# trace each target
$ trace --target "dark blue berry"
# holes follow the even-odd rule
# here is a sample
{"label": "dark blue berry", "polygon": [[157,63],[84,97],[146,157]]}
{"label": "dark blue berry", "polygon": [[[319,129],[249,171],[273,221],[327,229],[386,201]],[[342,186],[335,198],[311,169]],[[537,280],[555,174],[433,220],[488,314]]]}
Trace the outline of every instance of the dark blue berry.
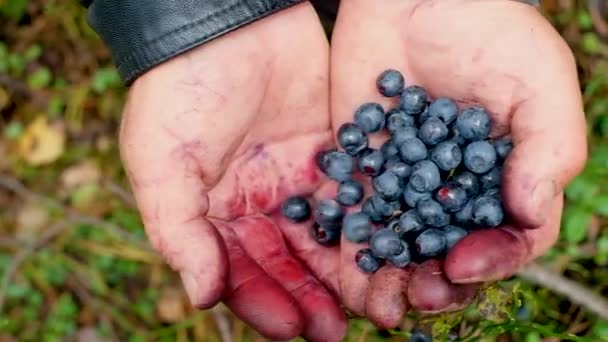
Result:
{"label": "dark blue berry", "polygon": [[284,201],[282,207],[282,213],[285,217],[294,222],[299,223],[303,222],[309,219],[311,215],[311,207],[307,199],[303,197],[299,196],[293,196]]}
{"label": "dark blue berry", "polygon": [[451,212],[456,212],[462,210],[466,204],[469,198],[466,193],[466,191],[456,186],[448,185],[440,188],[437,192],[436,197],[437,201],[441,204],[446,211]]}
{"label": "dark blue berry", "polygon": [[398,95],[402,92],[404,88],[405,82],[403,75],[398,71],[393,69],[388,69],[381,73],[378,77],[376,81],[377,86],[379,93],[387,97],[393,97]]}
{"label": "dark blue berry", "polygon": [[348,180],[340,183],[338,187],[336,198],[337,202],[344,206],[352,206],[358,204],[362,200],[364,191],[363,186],[358,181],[352,180]]}
{"label": "dark blue berry", "polygon": [[405,180],[410,176],[411,172],[411,166],[401,161],[397,160],[390,160],[385,163],[384,168],[385,172],[391,172],[395,174],[400,178],[403,180]]}
{"label": "dark blue berry", "polygon": [[315,241],[321,245],[326,246],[335,246],[339,243],[341,234],[339,229],[330,229],[324,226],[323,226],[316,222],[314,222],[311,226],[310,232],[312,237]]}
{"label": "dark blue berry", "polygon": [[351,179],[354,168],[355,167],[353,158],[347,154],[343,152],[331,151],[327,153],[320,158],[321,166],[321,170],[330,178],[336,181],[343,181]]}
{"label": "dark blue berry", "polygon": [[424,122],[420,127],[418,133],[418,137],[427,145],[433,146],[443,141],[448,137],[449,131],[447,127],[439,118],[431,117]]}
{"label": "dark blue berry", "polygon": [[494,227],[498,226],[502,222],[504,215],[503,209],[501,203],[497,198],[488,196],[481,196],[476,199],[473,203],[473,220],[478,226],[487,227]]}
{"label": "dark blue berry", "polygon": [[413,165],[411,174],[409,182],[414,189],[419,192],[427,192],[432,191],[436,189],[440,186],[441,182],[441,177],[440,172],[437,166],[432,162],[428,160],[422,160]]}
{"label": "dark blue berry", "polygon": [[337,135],[338,140],[338,144],[343,148],[345,152],[352,156],[356,155],[368,147],[368,138],[365,132],[358,125],[351,123],[344,123],[339,129]]}
{"label": "dark blue berry", "polygon": [[386,201],[376,194],[369,197],[365,200],[362,206],[362,211],[369,215],[373,222],[382,222],[386,218],[391,217],[399,210],[401,206],[399,201],[389,202]]}
{"label": "dark blue berry", "polygon": [[468,197],[472,197],[478,194],[479,188],[477,176],[470,172],[465,171],[454,176],[453,181],[454,184],[466,191]]}
{"label": "dark blue berry", "polygon": [[442,205],[438,202],[431,199],[422,200],[417,203],[416,209],[420,217],[424,222],[427,225],[435,227],[444,227],[450,223],[450,217],[443,209]]}
{"label": "dark blue berry", "polygon": [[501,176],[502,168],[498,166],[493,168],[489,171],[483,175],[479,176],[479,183],[480,181],[482,191],[488,190],[492,188],[500,186],[501,182]]}
{"label": "dark blue berry", "polygon": [[498,188],[491,188],[487,190],[482,194],[485,196],[487,196],[494,197],[499,200],[502,200],[500,188],[496,187]]}
{"label": "dark blue berry", "polygon": [[442,230],[434,229],[427,229],[418,236],[415,241],[417,251],[420,256],[429,258],[438,256],[442,254],[446,251],[447,245],[447,240],[445,235]]}
{"label": "dark blue berry", "polygon": [[382,145],[381,149],[385,161],[395,160],[400,158],[399,148],[394,143],[392,139],[389,139]]}
{"label": "dark blue berry", "polygon": [[512,140],[509,138],[502,138],[502,139],[495,140],[493,144],[499,159],[503,161],[507,158],[513,148]]}
{"label": "dark blue berry", "polygon": [[452,249],[454,245],[466,236],[468,235],[468,232],[462,228],[457,226],[450,225],[443,228],[445,237],[446,237],[447,247],[448,250]]}
{"label": "dark blue berry", "polygon": [[466,227],[470,226],[473,222],[473,204],[474,200],[469,200],[471,201],[468,201],[464,208],[454,214],[454,221],[458,224]]}
{"label": "dark blue berry", "polygon": [[392,133],[392,137],[393,143],[397,146],[401,146],[406,140],[417,137],[418,132],[417,128],[408,126],[395,131]]}
{"label": "dark blue berry", "polygon": [[414,85],[406,88],[404,90],[401,94],[400,101],[400,106],[407,114],[412,115],[417,115],[422,113],[427,105],[428,95],[425,89],[419,86]]}
{"label": "dark blue berry", "polygon": [[400,253],[396,255],[392,255],[387,257],[386,260],[394,266],[400,268],[402,268],[408,265],[411,261],[411,255],[408,244],[404,241],[400,241],[402,248],[401,246],[401,251]]}
{"label": "dark blue berry", "polygon": [[456,127],[453,126],[450,131],[450,136],[449,134],[448,140],[452,141],[456,143],[460,146],[464,146],[468,143],[467,139],[462,136]]}
{"label": "dark blue berry", "polygon": [[419,161],[426,159],[428,155],[428,151],[426,145],[419,139],[414,137],[404,140],[402,144],[399,146],[399,150],[402,160],[409,164],[413,164]]}
{"label": "dark blue berry", "polygon": [[430,117],[434,117],[438,118],[447,125],[451,124],[457,118],[458,114],[458,108],[456,102],[449,98],[442,97],[435,100],[430,103],[428,111]]}
{"label": "dark blue berry", "polygon": [[488,114],[484,108],[480,106],[473,106],[466,109],[457,117],[455,126],[463,137],[472,141],[476,141],[485,139],[489,136],[491,129],[491,120]]}
{"label": "dark blue berry", "polygon": [[400,232],[399,222],[399,218],[393,218],[383,227],[385,228],[394,231],[399,234]]}
{"label": "dark blue berry", "polygon": [[456,168],[461,163],[462,159],[462,152],[460,148],[456,142],[452,141],[445,141],[440,143],[431,151],[430,156],[430,160],[434,162],[440,169],[445,171],[449,171]]}
{"label": "dark blue berry", "polygon": [[412,116],[407,114],[399,108],[391,109],[387,114],[386,123],[386,127],[389,132],[393,133],[398,130],[402,129],[406,127],[416,127],[415,120]]}
{"label": "dark blue berry", "polygon": [[387,201],[394,201],[398,200],[401,195],[403,191],[403,182],[401,178],[395,174],[389,171],[387,171],[373,179],[372,184],[373,188],[379,196],[383,199]]}
{"label": "dark blue berry", "polygon": [[414,189],[411,184],[412,183],[408,183],[405,188],[403,194],[403,198],[406,204],[410,207],[414,208],[420,200],[429,199],[433,198],[432,197],[432,193],[430,192],[419,192]]}
{"label": "dark blue berry", "polygon": [[384,128],[385,122],[385,112],[381,105],[374,103],[365,103],[357,109],[354,115],[354,122],[365,132],[369,133],[373,133],[379,131]]}
{"label": "dark blue berry", "polygon": [[369,176],[374,176],[380,174],[384,163],[384,157],[382,151],[374,149],[368,148],[362,152],[358,159],[358,163],[359,171],[363,174]]}
{"label": "dark blue berry", "polygon": [[464,150],[464,164],[469,171],[478,174],[482,174],[487,172],[495,166],[496,162],[496,151],[490,143],[486,141],[477,141],[469,144]]}
{"label": "dark blue berry", "polygon": [[365,273],[375,273],[381,266],[381,260],[375,257],[372,252],[368,247],[357,252],[355,257],[355,261],[360,270]]}
{"label": "dark blue berry", "polygon": [[350,213],[345,216],[342,225],[342,230],[346,239],[349,241],[356,243],[360,243],[367,242],[370,237],[372,233],[372,223],[370,217],[366,213],[360,212]]}
{"label": "dark blue berry", "polygon": [[316,222],[322,226],[327,229],[338,229],[345,214],[344,210],[337,201],[330,199],[323,199],[318,202],[315,214],[315,218]]}
{"label": "dark blue berry", "polygon": [[391,230],[387,229],[380,229],[372,235],[369,244],[372,251],[375,256],[382,258],[386,258],[392,255],[396,255],[402,252],[402,246],[401,241],[399,235],[395,232]]}
{"label": "dark blue berry", "polygon": [[409,340],[409,342],[433,342],[433,340],[431,336],[426,334],[420,330],[418,329],[413,329],[411,332],[411,336]]}
{"label": "dark blue berry", "polygon": [[423,220],[418,213],[416,209],[410,209],[404,213],[400,216],[399,221],[400,232],[403,234],[413,232],[418,232],[424,229],[425,225]]}

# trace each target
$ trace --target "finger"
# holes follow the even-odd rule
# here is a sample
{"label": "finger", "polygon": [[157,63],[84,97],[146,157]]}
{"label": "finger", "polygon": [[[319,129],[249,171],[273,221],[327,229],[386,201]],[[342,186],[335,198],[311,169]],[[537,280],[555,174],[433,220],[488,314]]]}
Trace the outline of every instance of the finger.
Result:
{"label": "finger", "polygon": [[410,305],[407,299],[407,290],[409,283],[410,277],[415,267],[399,268],[393,266],[387,265],[378,270],[372,277],[366,294],[365,311],[367,318],[378,327],[382,329],[389,329],[396,328],[401,322],[404,316],[409,311]]}
{"label": "finger", "polygon": [[456,244],[446,257],[445,270],[449,279],[456,283],[474,283],[499,280],[509,277],[516,273],[522,265],[540,256],[552,246],[558,238],[563,200],[558,196],[546,214],[548,218],[548,223],[539,228],[532,230],[516,228],[512,226],[507,226],[496,229],[479,230],[472,233]]}
{"label": "finger", "polygon": [[476,284],[469,284],[461,285],[450,282],[443,271],[444,264],[442,260],[428,260],[417,267],[411,276],[408,289],[408,298],[413,308],[421,312],[428,313],[433,313],[455,311],[459,310],[467,306],[473,298],[478,287]]}
{"label": "finger", "polygon": [[234,232],[225,223],[215,221],[227,246],[230,269],[226,294],[224,298],[225,304],[242,320],[266,337],[275,340],[286,340],[294,338],[300,335],[304,328],[304,316],[294,298],[276,281],[266,274],[262,268],[245,252]]}
{"label": "finger", "polygon": [[346,319],[333,296],[323,286],[302,264],[293,257],[284,242],[281,232],[271,219],[263,216],[244,218],[231,223],[234,231],[245,251],[265,272],[285,289],[294,298],[302,310],[304,321],[303,336],[312,341],[340,341],[344,336],[346,329]]}

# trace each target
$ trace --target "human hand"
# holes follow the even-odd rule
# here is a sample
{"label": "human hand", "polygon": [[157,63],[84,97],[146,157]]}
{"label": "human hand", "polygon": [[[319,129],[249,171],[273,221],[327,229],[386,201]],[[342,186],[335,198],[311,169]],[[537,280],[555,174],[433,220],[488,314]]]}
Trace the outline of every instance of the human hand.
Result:
{"label": "human hand", "polygon": [[301,335],[312,341],[336,341],[343,336],[346,326],[345,317],[333,295],[338,293],[337,270],[339,263],[339,249],[321,247],[308,237],[308,224],[292,224],[275,213],[285,197],[297,194],[315,194],[323,179],[314,162],[315,153],[331,145],[328,87],[328,42],[312,7],[305,2],[249,25],[160,65],[139,78],[132,86],[125,109],[120,135],[122,156],[151,244],[181,276],[192,303],[199,308],[209,308],[221,300],[239,317],[268,338],[284,340]]}
{"label": "human hand", "polygon": [[[504,166],[502,192],[506,209],[512,220],[502,227],[474,232],[458,243],[443,261],[434,260],[406,269],[387,268],[370,277],[360,272],[354,262],[354,255],[360,247],[342,239],[341,291],[344,304],[358,314],[367,316],[380,327],[395,327],[411,307],[424,312],[450,311],[464,307],[472,298],[479,283],[502,279],[513,274],[525,263],[541,255],[556,241],[559,231],[564,187],[582,168],[587,157],[585,121],[575,62],[569,48],[559,35],[534,7],[511,0],[388,1],[381,4],[364,0],[343,0],[332,39],[331,58],[331,99],[332,125],[335,131],[346,121],[351,121],[354,110],[364,102],[375,101],[389,108],[397,104],[394,99],[381,98],[375,87],[375,79],[384,69],[393,68],[403,72],[408,85],[419,85],[427,89],[433,97],[447,96],[456,100],[461,107],[479,103],[490,110],[494,124],[493,137],[510,134],[515,146]],[[370,140],[373,147],[379,147],[386,137],[378,136]]]}

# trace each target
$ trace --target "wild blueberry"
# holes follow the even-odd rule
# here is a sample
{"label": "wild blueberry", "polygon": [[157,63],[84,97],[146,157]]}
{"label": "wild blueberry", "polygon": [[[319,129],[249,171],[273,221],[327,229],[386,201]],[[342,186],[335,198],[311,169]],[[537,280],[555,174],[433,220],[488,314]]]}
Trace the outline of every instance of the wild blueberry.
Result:
{"label": "wild blueberry", "polygon": [[401,161],[397,160],[390,160],[385,163],[384,168],[385,172],[391,172],[393,173],[403,180],[407,179],[410,176],[411,172],[411,166]]}
{"label": "wild blueberry", "polygon": [[328,229],[327,227],[323,226],[316,222],[314,222],[311,226],[310,232],[312,237],[315,241],[321,245],[326,246],[334,246],[338,244],[340,240],[340,229]]}
{"label": "wild blueberry", "polygon": [[372,250],[368,248],[357,251],[355,258],[355,261],[361,271],[365,273],[375,273],[381,266],[381,260],[377,258],[373,255]]}
{"label": "wild blueberry", "polygon": [[382,154],[383,152],[384,161],[397,160],[400,158],[399,150],[398,146],[395,145],[392,139],[389,139],[382,145],[381,150]]}
{"label": "wild blueberry", "polygon": [[414,137],[404,140],[403,143],[399,146],[399,150],[402,160],[407,163],[412,164],[422,160],[426,159],[428,155],[428,151],[426,145],[419,139]]}
{"label": "wild blueberry", "polygon": [[318,203],[315,214],[315,220],[322,226],[328,229],[336,229],[336,227],[339,227],[345,213],[344,210],[337,201],[330,199],[321,199]]}
{"label": "wild blueberry", "polygon": [[390,201],[394,201],[398,200],[401,195],[403,191],[403,182],[401,178],[395,174],[389,171],[386,171],[373,179],[372,184],[373,188],[379,196],[385,200]]}
{"label": "wild blueberry", "polygon": [[485,191],[483,195],[485,196],[494,197],[500,201],[501,200],[502,200],[500,187],[499,189],[498,187],[495,188],[491,188]]}
{"label": "wild blueberry", "polygon": [[400,230],[403,234],[411,232],[418,232],[424,229],[425,225],[423,220],[418,213],[416,209],[410,209],[401,215],[399,219],[399,224]]}
{"label": "wild blueberry", "polygon": [[454,176],[452,183],[456,185],[466,191],[467,194],[470,198],[478,194],[479,188],[477,176],[470,172],[465,171]]}
{"label": "wild blueberry", "polygon": [[478,174],[486,173],[492,169],[496,163],[496,151],[490,143],[486,141],[477,141],[469,144],[464,151],[464,164],[469,171]]}
{"label": "wild blueberry", "polygon": [[495,141],[494,142],[494,147],[498,156],[500,160],[504,161],[507,158],[511,151],[513,147],[512,140],[509,138],[503,138]]}
{"label": "wild blueberry", "polygon": [[411,256],[408,244],[404,241],[400,241],[402,248],[401,246],[401,251],[399,254],[395,255],[391,255],[386,258],[386,260],[394,266],[400,268],[402,268],[408,265],[411,261]]}
{"label": "wild blueberry", "polygon": [[383,153],[379,150],[368,148],[361,153],[358,159],[358,163],[359,171],[363,174],[369,176],[373,176],[377,175],[381,172],[384,162],[384,158]]}
{"label": "wild blueberry", "polygon": [[458,224],[467,227],[472,224],[473,216],[473,204],[474,200],[471,200],[467,202],[467,203],[462,209],[454,214],[454,221]]}
{"label": "wild blueberry", "polygon": [[396,217],[392,219],[383,227],[385,228],[393,231],[399,234],[401,230],[399,226],[399,218]]}
{"label": "wild blueberry", "polygon": [[354,168],[354,161],[352,157],[347,154],[343,152],[331,151],[318,158],[322,171],[331,179],[338,181],[343,181],[351,179]]}
{"label": "wild blueberry", "polygon": [[414,208],[420,200],[429,199],[433,198],[432,197],[432,193],[430,192],[419,192],[414,189],[409,181],[405,188],[403,194],[403,199],[408,206]]}
{"label": "wild blueberry", "polygon": [[359,107],[356,111],[354,115],[354,121],[364,132],[371,133],[379,131],[384,128],[385,122],[385,112],[381,105],[374,103],[365,103]]}
{"label": "wild blueberry", "polygon": [[425,89],[419,86],[414,85],[406,88],[404,90],[401,94],[400,101],[400,106],[407,114],[412,115],[417,115],[422,113],[427,105],[428,94]]}
{"label": "wild blueberry", "polygon": [[436,197],[437,201],[441,204],[446,211],[451,212],[456,212],[462,210],[468,201],[468,197],[465,190],[455,186],[448,185],[440,188],[437,192]]}
{"label": "wild blueberry", "polygon": [[352,156],[356,155],[360,152],[367,148],[368,144],[368,138],[366,134],[357,124],[349,123],[344,123],[339,129],[337,135],[339,145],[343,148],[345,152]]}
{"label": "wild blueberry", "polygon": [[452,123],[457,118],[458,114],[458,108],[456,102],[449,98],[444,97],[438,98],[431,102],[429,106],[429,116],[439,118],[444,124],[448,125]]}
{"label": "wild blueberry", "polygon": [[372,223],[370,217],[366,213],[360,212],[346,214],[344,218],[342,226],[342,230],[346,239],[352,242],[356,243],[360,243],[367,242],[372,233]]}
{"label": "wild blueberry", "polygon": [[377,86],[379,93],[387,97],[393,97],[399,95],[403,90],[405,82],[403,75],[399,71],[392,69],[388,69],[381,73],[378,77],[376,81]]}
{"label": "wild blueberry", "polygon": [[458,144],[453,141],[443,141],[436,146],[430,153],[430,160],[434,162],[440,169],[445,171],[449,171],[456,168],[460,164],[462,160],[462,152]]}
{"label": "wild blueberry", "polygon": [[502,222],[504,215],[502,206],[500,202],[497,198],[489,196],[479,196],[473,203],[473,221],[478,225],[484,227],[494,227],[498,226]]}
{"label": "wild blueberry", "polygon": [[499,166],[493,168],[489,171],[483,175],[479,176],[479,181],[481,184],[482,191],[490,190],[488,189],[492,188],[497,187],[501,184],[501,176],[502,168]]}
{"label": "wild blueberry", "polygon": [[409,341],[410,342],[433,342],[433,340],[431,336],[426,334],[422,331],[418,329],[414,329],[411,331],[411,335]]}
{"label": "wild blueberry", "polygon": [[456,143],[460,146],[464,146],[469,142],[463,137],[455,126],[456,125],[452,125],[452,127],[450,130],[450,134],[448,138],[448,140],[452,141]]}
{"label": "wild blueberry", "polygon": [[419,116],[418,114],[417,120],[418,126],[419,126],[431,117],[429,110],[429,106],[427,105],[424,110]]}
{"label": "wild blueberry", "polygon": [[462,228],[457,226],[450,225],[443,228],[445,237],[446,237],[447,247],[448,250],[452,249],[455,244],[463,238],[468,235],[468,232]]}
{"label": "wild blueberry", "polygon": [[445,252],[447,245],[447,240],[445,235],[442,230],[434,229],[427,229],[418,236],[415,241],[417,251],[420,256],[429,258],[441,255]]}
{"label": "wild blueberry", "polygon": [[424,122],[420,127],[418,133],[418,137],[427,145],[435,145],[443,141],[448,137],[449,131],[447,127],[439,118],[431,117]]}
{"label": "wild blueberry", "polygon": [[293,196],[284,201],[282,207],[282,213],[285,217],[294,222],[299,223],[303,222],[309,219],[311,215],[311,207],[307,199],[303,197],[299,196]]}
{"label": "wild blueberry", "polygon": [[474,141],[483,140],[489,136],[491,129],[491,120],[484,107],[478,106],[473,106],[466,109],[457,117],[455,126],[463,137],[469,140]]}
{"label": "wild blueberry", "polygon": [[410,183],[413,188],[419,192],[425,192],[432,191],[439,187],[441,183],[441,178],[439,170],[437,166],[432,162],[428,160],[422,160],[413,165],[412,170],[410,177]]}
{"label": "wild blueberry", "polygon": [[346,180],[348,181],[341,182],[338,188],[336,197],[336,201],[340,204],[344,206],[352,206],[358,204],[362,200],[364,191],[363,186],[358,181],[352,180]]}
{"label": "wild blueberry", "polygon": [[419,201],[416,207],[418,214],[425,224],[430,226],[437,227],[443,227],[449,224],[450,217],[443,209],[441,204],[431,199]]}
{"label": "wild blueberry", "polygon": [[373,222],[382,222],[386,218],[391,217],[399,210],[401,206],[399,201],[389,202],[384,200],[376,194],[367,198],[363,203],[361,211],[369,215]]}
{"label": "wild blueberry", "polygon": [[370,240],[369,244],[372,251],[374,255],[381,258],[385,258],[389,256],[399,254],[402,250],[402,246],[401,241],[398,234],[392,230],[386,229],[380,229],[373,234]]}
{"label": "wild blueberry", "polygon": [[407,126],[409,127],[404,127],[393,132],[392,135],[392,139],[395,145],[397,146],[401,146],[406,140],[417,137],[418,132],[417,128]]}
{"label": "wild blueberry", "polygon": [[386,127],[389,132],[393,133],[396,131],[405,127],[415,127],[415,119],[411,116],[407,114],[399,108],[391,109],[387,114],[386,121]]}

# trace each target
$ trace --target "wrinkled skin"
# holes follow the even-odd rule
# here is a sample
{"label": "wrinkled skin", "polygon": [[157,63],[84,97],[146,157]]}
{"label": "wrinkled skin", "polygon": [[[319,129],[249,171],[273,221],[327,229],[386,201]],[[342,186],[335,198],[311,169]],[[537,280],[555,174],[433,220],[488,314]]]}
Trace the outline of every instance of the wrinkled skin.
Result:
{"label": "wrinkled skin", "polygon": [[[332,39],[331,58],[331,107],[333,128],[351,119],[353,110],[363,102],[376,101],[388,108],[397,102],[381,97],[375,89],[375,79],[385,68],[396,68],[404,73],[407,84],[417,84],[426,88],[433,97],[446,96],[456,99],[461,107],[476,104],[485,105],[491,112],[494,124],[493,137],[511,134],[515,147],[505,165],[502,189],[506,207],[512,220],[498,229],[476,231],[458,243],[443,262],[434,260],[408,269],[379,272],[370,277],[359,273],[351,260],[359,247],[342,240],[341,294],[344,304],[356,313],[367,316],[380,327],[394,327],[411,307],[429,313],[459,309],[469,303],[479,283],[502,279],[515,273],[521,265],[539,256],[553,244],[558,236],[563,198],[563,188],[582,168],[587,157],[585,121],[574,59],[568,47],[559,35],[534,7],[510,0],[386,1],[381,5],[365,0],[343,0]],[[377,147],[387,137],[377,136],[372,144]],[[383,296],[396,299],[389,301],[378,300]]]}

